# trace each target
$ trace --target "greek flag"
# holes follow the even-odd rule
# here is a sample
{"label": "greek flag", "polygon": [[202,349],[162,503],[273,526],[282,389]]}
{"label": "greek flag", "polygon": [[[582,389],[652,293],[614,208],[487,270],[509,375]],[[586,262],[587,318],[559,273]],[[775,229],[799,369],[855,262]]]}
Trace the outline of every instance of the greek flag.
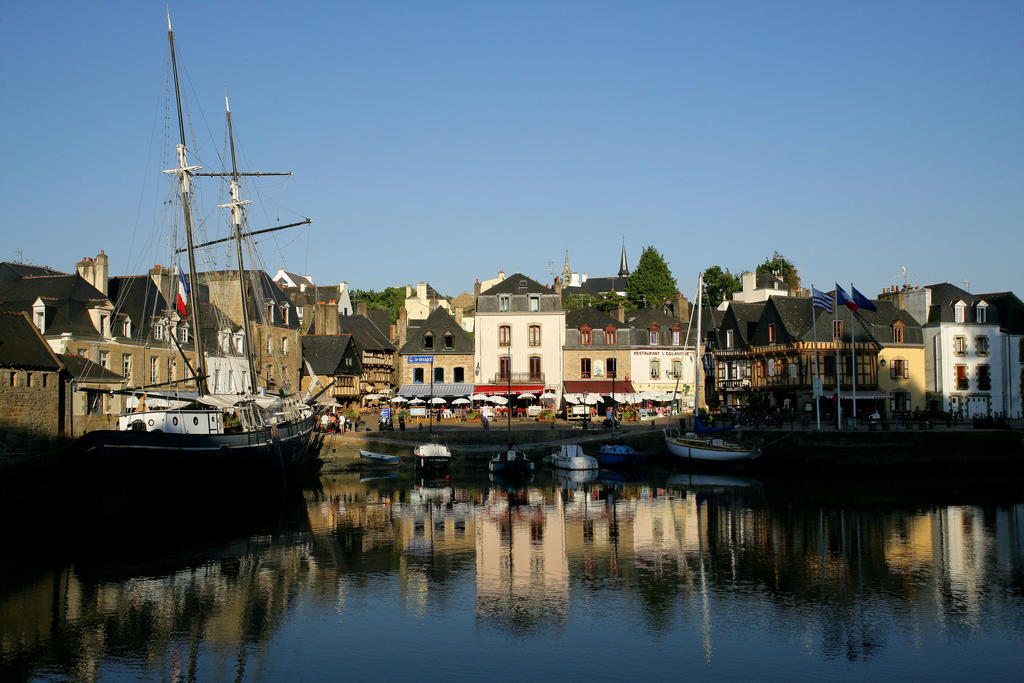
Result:
{"label": "greek flag", "polygon": [[389,422],[391,418],[390,417],[390,406],[386,404],[381,408],[380,417],[380,422]]}
{"label": "greek flag", "polygon": [[812,286],[812,297],[813,307],[821,309],[829,313],[833,313],[833,304],[832,297],[828,294],[818,290]]}

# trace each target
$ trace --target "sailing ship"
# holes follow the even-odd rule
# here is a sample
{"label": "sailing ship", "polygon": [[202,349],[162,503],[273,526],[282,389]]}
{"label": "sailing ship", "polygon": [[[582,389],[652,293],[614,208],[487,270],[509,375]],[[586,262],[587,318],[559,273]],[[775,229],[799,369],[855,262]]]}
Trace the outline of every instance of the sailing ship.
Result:
{"label": "sailing ship", "polygon": [[[311,407],[296,396],[256,394],[258,385],[251,339],[250,304],[246,285],[242,241],[255,235],[309,223],[309,218],[299,223],[246,232],[245,207],[250,202],[241,198],[240,177],[250,175],[283,175],[240,172],[237,167],[231,112],[225,96],[227,132],[231,145],[231,171],[198,173],[200,167],[189,165],[174,36],[168,12],[168,36],[175,95],[179,140],[175,146],[177,167],[164,172],[171,175],[182,214],[185,246],[174,253],[187,253],[188,275],[179,270],[178,324],[187,328],[194,344],[196,363],[194,369],[174,333],[167,336],[181,355],[195,391],[187,392],[174,389],[180,382],[170,382],[125,390],[136,397],[133,410],[119,417],[117,430],[99,430],[86,433],[78,441],[77,453],[98,456],[96,460],[85,458],[84,462],[99,462],[126,473],[157,472],[166,477],[185,476],[195,481],[212,481],[208,475],[225,471],[238,478],[316,470],[321,462],[309,448],[316,415]],[[195,252],[214,244],[234,242],[242,307],[244,352],[248,362],[248,381],[243,392],[217,395],[209,390],[203,333],[200,321],[199,279]],[[230,202],[221,206],[230,210],[232,227],[230,236],[197,245],[193,206],[193,182],[198,175],[230,180]]]}
{"label": "sailing ship", "polygon": [[683,433],[676,429],[666,429],[664,433],[666,447],[672,455],[690,460],[739,463],[753,460],[761,456],[761,451],[758,445],[750,446],[725,438],[724,433],[728,428],[722,428],[711,430],[703,427],[700,422],[699,415],[702,304],[703,280],[702,273],[698,278],[696,317],[697,321],[695,348],[694,421],[694,431]]}

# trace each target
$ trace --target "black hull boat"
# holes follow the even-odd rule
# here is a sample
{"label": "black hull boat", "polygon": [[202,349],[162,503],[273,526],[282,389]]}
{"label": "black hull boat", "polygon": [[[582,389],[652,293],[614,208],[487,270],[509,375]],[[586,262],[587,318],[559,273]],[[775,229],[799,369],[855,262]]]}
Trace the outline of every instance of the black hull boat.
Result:
{"label": "black hull boat", "polygon": [[321,465],[312,438],[316,417],[311,415],[299,421],[256,430],[215,434],[196,434],[133,430],[120,431],[104,430],[89,432],[78,439],[69,454],[70,464],[86,474],[136,474],[149,473],[168,478],[208,478],[219,473],[241,478],[292,476],[316,473]]}

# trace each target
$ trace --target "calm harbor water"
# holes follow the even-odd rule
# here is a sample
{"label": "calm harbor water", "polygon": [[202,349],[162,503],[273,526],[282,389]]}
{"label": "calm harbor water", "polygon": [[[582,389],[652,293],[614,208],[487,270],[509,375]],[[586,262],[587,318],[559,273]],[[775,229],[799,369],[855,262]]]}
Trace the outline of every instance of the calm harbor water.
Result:
{"label": "calm harbor water", "polygon": [[404,469],[397,478],[356,473],[325,474],[316,487],[287,495],[228,493],[205,502],[179,500],[171,492],[142,496],[134,506],[85,511],[57,500],[40,500],[41,519],[7,517],[0,541],[0,679],[317,680],[339,678],[376,680],[407,676],[425,679],[620,679],[624,677],[764,679],[1019,679],[1024,653],[1024,491],[1006,481],[862,482],[775,481],[654,469],[641,474],[576,481],[541,471],[527,484],[509,489],[480,472],[454,472],[449,480],[423,482]]}

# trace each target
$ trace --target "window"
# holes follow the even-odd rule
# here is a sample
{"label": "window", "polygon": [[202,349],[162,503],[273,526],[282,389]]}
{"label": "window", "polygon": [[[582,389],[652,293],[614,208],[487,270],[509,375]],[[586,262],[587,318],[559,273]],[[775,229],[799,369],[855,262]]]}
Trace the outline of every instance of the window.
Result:
{"label": "window", "polygon": [[987,391],[991,390],[991,381],[990,366],[986,364],[982,364],[977,367],[977,381],[978,389],[982,391]]}
{"label": "window", "polygon": [[186,344],[189,340],[189,329],[187,325],[184,325],[179,328],[179,341]]}
{"label": "window", "polygon": [[154,383],[158,382],[158,363],[159,359],[155,356],[150,357],[150,382]]}
{"label": "window", "polygon": [[10,372],[10,384],[11,388],[16,386],[16,381],[17,373],[15,372]]}
{"label": "window", "polygon": [[833,320],[834,336],[834,340],[842,340],[843,324],[843,320]]}
{"label": "window", "polygon": [[266,353],[269,355],[273,354],[273,342],[272,337],[268,336],[266,340]]}
{"label": "window", "polygon": [[768,324],[767,328],[768,334],[768,339],[769,343],[776,343],[775,324]]}
{"label": "window", "polygon": [[131,381],[132,357],[130,354],[122,354],[122,376],[127,380]]}
{"label": "window", "polygon": [[511,373],[511,358],[508,356],[503,356],[499,358],[499,379],[506,380],[510,379]]}
{"label": "window", "polygon": [[35,324],[41,333],[45,332],[45,309],[34,310],[34,318]]}
{"label": "window", "polygon": [[289,313],[290,305],[287,303],[283,303],[282,306],[283,324],[288,325],[289,323]]}
{"label": "window", "polygon": [[528,285],[527,280],[523,279],[521,279],[518,284],[519,290],[523,290],[527,289]]}
{"label": "window", "polygon": [[906,360],[902,359],[892,359],[890,362],[890,378],[899,380],[908,378],[908,365]]}
{"label": "window", "polygon": [[962,302],[957,302],[954,306],[954,323],[964,323],[965,319],[965,304]]}
{"label": "window", "polygon": [[659,359],[652,359],[650,362],[650,379],[658,379],[660,376],[660,363]]}
{"label": "window", "polygon": [[681,330],[673,329],[671,333],[671,345],[677,346],[681,345]]}
{"label": "window", "polygon": [[605,330],[605,345],[611,346],[616,344],[616,329],[610,328]]}
{"label": "window", "polygon": [[26,386],[28,387],[32,387],[33,385],[33,373],[27,371],[26,376]]}
{"label": "window", "polygon": [[617,364],[615,358],[607,358],[605,362],[605,366],[606,374],[609,379],[617,378]]}
{"label": "window", "polygon": [[158,324],[154,326],[154,339],[159,341],[163,340],[164,336],[164,324]]}
{"label": "window", "polygon": [[734,349],[734,330],[728,329],[726,332],[726,349]]}
{"label": "window", "polygon": [[587,346],[591,345],[591,328],[585,327],[580,329],[581,345]]}
{"label": "window", "polygon": [[983,301],[977,305],[976,310],[976,322],[980,324],[987,324],[987,306]]}
{"label": "window", "polygon": [[901,344],[904,343],[904,323],[900,322],[896,322],[893,327],[893,343]]}
{"label": "window", "polygon": [[510,295],[499,295],[498,300],[498,305],[499,311],[505,312],[510,311]]}
{"label": "window", "polygon": [[967,376],[967,369],[966,365],[956,365],[954,369],[955,371],[955,388],[961,391],[969,389],[969,380]]}
{"label": "window", "polygon": [[108,351],[99,351],[99,363],[101,367],[109,369]]}
{"label": "window", "polygon": [[453,383],[463,383],[465,380],[465,372],[463,367],[457,367],[453,369]]}
{"label": "window", "polygon": [[989,338],[986,336],[977,336],[976,339],[976,351],[977,355],[989,355]]}
{"label": "window", "polygon": [[954,355],[962,356],[966,354],[966,336],[955,336],[953,341],[954,343]]}
{"label": "window", "polygon": [[419,384],[424,383],[424,368],[413,368],[413,382]]}
{"label": "window", "polygon": [[109,333],[108,316],[104,315],[100,315],[100,334],[104,337],[108,337]]}
{"label": "window", "polygon": [[541,345],[541,325],[530,325],[528,329],[528,340],[529,346],[536,347]]}
{"label": "window", "polygon": [[580,375],[582,379],[587,379],[591,378],[592,370],[591,358],[581,358]]}
{"label": "window", "polygon": [[531,356],[529,359],[529,379],[532,381],[538,380],[542,378],[541,369],[541,358],[538,356]]}
{"label": "window", "polygon": [[672,360],[672,376],[675,378],[680,378],[682,374],[682,360]]}
{"label": "window", "polygon": [[267,363],[266,368],[266,375],[267,383],[269,384],[272,380],[272,365]]}
{"label": "window", "polygon": [[103,413],[103,396],[102,392],[96,391],[92,391],[86,390],[86,414],[90,415],[101,414]]}
{"label": "window", "polygon": [[443,345],[444,349],[448,350],[453,349],[454,345],[454,338],[452,334],[446,332],[443,336]]}
{"label": "window", "polygon": [[539,311],[540,308],[539,304],[540,300],[538,295],[529,295],[529,311]]}
{"label": "window", "polygon": [[895,413],[902,413],[911,409],[910,402],[910,392],[894,392],[890,399],[890,409]]}
{"label": "window", "polygon": [[436,383],[444,383],[445,372],[443,367],[435,367],[433,370],[433,381]]}
{"label": "window", "polygon": [[271,324],[275,323],[274,310],[275,307],[273,301],[267,301],[267,314],[268,322]]}
{"label": "window", "polygon": [[657,345],[659,342],[659,328],[651,328],[649,331],[649,341],[651,345]]}
{"label": "window", "polygon": [[221,377],[220,368],[215,368],[213,372],[214,373],[213,392],[216,393],[221,393]]}
{"label": "window", "polygon": [[49,374],[47,373],[41,373],[42,387],[45,388],[48,386],[48,380]]}
{"label": "window", "polygon": [[510,326],[504,325],[498,327],[498,346],[509,347],[511,343],[511,331]]}
{"label": "window", "polygon": [[423,348],[427,350],[432,350],[434,347],[434,338],[432,334],[428,332],[424,334],[423,341]]}
{"label": "window", "polygon": [[130,319],[126,319],[122,325],[122,336],[127,338],[131,337],[132,331],[132,324]]}

